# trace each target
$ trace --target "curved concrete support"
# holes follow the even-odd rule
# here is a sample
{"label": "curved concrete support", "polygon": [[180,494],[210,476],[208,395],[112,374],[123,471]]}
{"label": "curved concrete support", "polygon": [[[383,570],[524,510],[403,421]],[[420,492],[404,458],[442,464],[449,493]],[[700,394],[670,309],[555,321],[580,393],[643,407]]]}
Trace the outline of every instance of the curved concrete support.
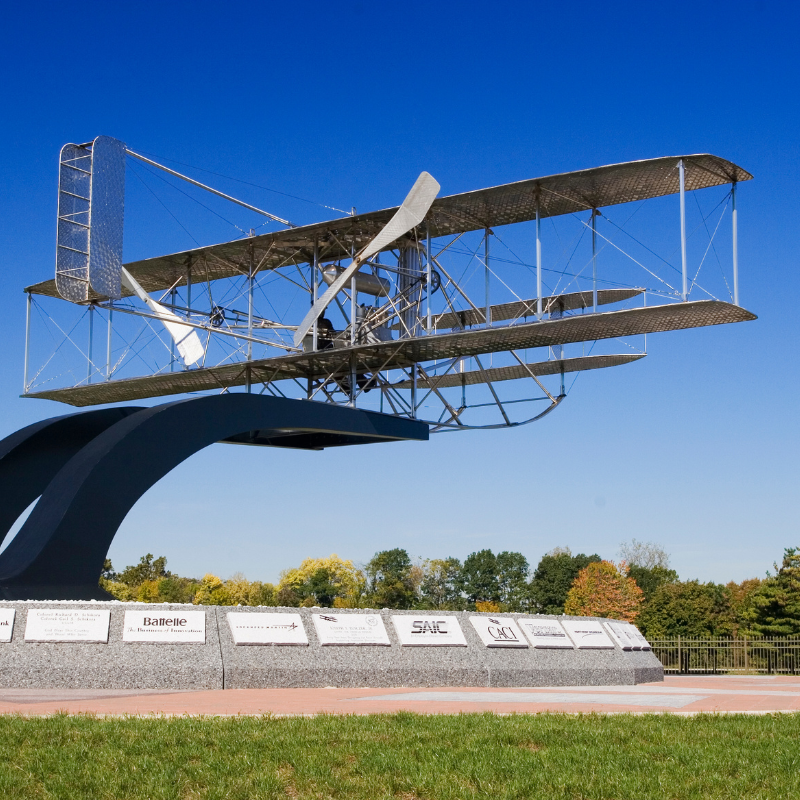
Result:
{"label": "curved concrete support", "polygon": [[117,422],[80,449],[51,480],[25,524],[0,558],[0,597],[7,599],[104,599],[105,594],[96,583],[116,531],[133,505],[156,482],[184,460],[214,442],[227,439],[240,443],[313,448],[346,444],[429,438],[426,423],[333,405],[248,394],[224,394],[174,402],[142,410]]}
{"label": "curved concrete support", "polygon": [[98,435],[121,420],[139,411],[141,407],[122,407],[75,413],[34,423],[8,436],[0,442],[0,545],[16,521],[29,505],[40,496],[56,474],[79,450]]}

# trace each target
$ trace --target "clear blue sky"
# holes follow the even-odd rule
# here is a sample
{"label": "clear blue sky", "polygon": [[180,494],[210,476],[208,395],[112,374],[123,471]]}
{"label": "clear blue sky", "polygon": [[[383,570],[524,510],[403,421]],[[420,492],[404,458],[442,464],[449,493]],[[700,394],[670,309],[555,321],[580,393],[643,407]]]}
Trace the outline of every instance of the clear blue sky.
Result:
{"label": "clear blue sky", "polygon": [[[365,562],[376,550],[404,546],[413,556],[465,556],[476,549],[521,550],[532,563],[557,544],[615,559],[620,542],[634,537],[662,543],[682,577],[722,581],[763,575],[786,546],[798,545],[797,301],[800,296],[796,251],[800,107],[796,3],[400,3],[235,3],[85,3],[78,7],[34,2],[4,5],[0,39],[0,97],[6,123],[0,128],[0,279],[3,297],[0,403],[2,435],[68,408],[21,398],[25,284],[51,277],[54,264],[57,157],[61,144],[109,134],[137,148],[344,208],[372,209],[396,204],[422,168],[437,176],[445,194],[563,171],[663,155],[708,151],[737,162],[756,176],[740,190],[741,303],[760,316],[755,323],[649,337],[647,359],[629,367],[584,375],[564,406],[543,421],[521,429],[434,437],[430,442],[308,453],[214,446],[176,468],[138,503],[121,528],[110,554],[120,567],[147,551],[164,555],[180,574],[233,573],[269,580],[307,556],[339,555]],[[152,219],[126,231],[126,260],[191,247],[183,232],[155,208]],[[303,223],[327,217],[323,209],[241,186],[243,198]],[[194,234],[214,242],[236,232],[199,227]]]}

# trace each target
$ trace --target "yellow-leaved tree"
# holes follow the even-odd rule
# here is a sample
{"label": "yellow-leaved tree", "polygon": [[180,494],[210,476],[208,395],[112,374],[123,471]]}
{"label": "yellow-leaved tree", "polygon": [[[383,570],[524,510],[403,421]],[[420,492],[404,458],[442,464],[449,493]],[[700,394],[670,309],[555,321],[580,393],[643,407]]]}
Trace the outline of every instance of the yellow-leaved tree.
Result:
{"label": "yellow-leaved tree", "polygon": [[227,580],[224,584],[233,605],[252,606],[275,606],[276,587],[272,584],[258,581],[248,581],[242,573],[236,573]]}
{"label": "yellow-leaved tree", "polygon": [[633,578],[629,577],[627,565],[624,561],[617,565],[610,561],[592,562],[580,571],[569,590],[563,612],[568,615],[613,618],[633,622],[637,616],[643,599],[643,593]]}
{"label": "yellow-leaved tree", "polygon": [[281,574],[275,601],[280,605],[355,608],[359,607],[366,585],[366,579],[362,571],[356,568],[352,561],[340,559],[335,553],[326,558],[310,559],[304,560],[299,567],[286,570]]}
{"label": "yellow-leaved tree", "polygon": [[199,589],[193,599],[193,604],[216,605],[221,605],[225,606],[234,605],[235,603],[224,582],[219,577],[209,573],[204,576]]}

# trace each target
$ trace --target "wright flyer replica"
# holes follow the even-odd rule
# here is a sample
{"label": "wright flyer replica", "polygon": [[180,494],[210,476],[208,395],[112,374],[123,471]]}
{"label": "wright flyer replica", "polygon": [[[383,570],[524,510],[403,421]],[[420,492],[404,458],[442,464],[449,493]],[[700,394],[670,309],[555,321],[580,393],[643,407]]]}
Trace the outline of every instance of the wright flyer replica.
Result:
{"label": "wright flyer replica", "polygon": [[[708,154],[663,157],[581,170],[443,196],[436,178],[422,171],[400,206],[300,226],[168,167],[109,136],[65,146],[60,153],[55,277],[28,286],[23,397],[51,400],[81,409],[33,424],[0,441],[0,542],[37,497],[31,514],[0,557],[0,598],[10,602],[106,600],[97,580],[117,529],[134,503],[158,480],[192,454],[215,442],[308,449],[394,441],[427,440],[430,434],[525,425],[553,412],[575,388],[579,373],[631,364],[647,356],[647,335],[756,319],[739,304],[737,190],[753,176],[728,160]],[[363,631],[382,630],[380,641],[359,642],[383,653],[363,676],[333,657],[340,624],[344,643],[363,622],[338,609],[339,617],[310,618],[291,623],[308,647],[306,685],[360,685],[396,664],[401,684],[535,685],[532,681],[636,682],[655,679],[654,657],[633,632],[599,621],[571,624],[507,614],[505,621],[461,614],[432,622],[374,616]],[[266,220],[259,228],[238,227],[234,240],[126,263],[122,255],[127,182],[133,176],[147,187],[152,178],[197,193],[208,192]],[[299,648],[275,648],[269,670],[252,661],[253,648],[238,649],[236,621],[208,608],[189,648],[217,636],[214,653],[223,653],[225,668],[214,662],[197,685],[214,685],[220,675],[259,673],[261,685],[287,685]],[[436,667],[421,647],[402,650],[411,624],[452,638],[449,656]],[[103,635],[92,633],[91,647],[112,647],[115,610]],[[545,658],[534,676],[524,650]],[[119,649],[132,659],[137,643]],[[31,612],[21,602],[17,617]]]}

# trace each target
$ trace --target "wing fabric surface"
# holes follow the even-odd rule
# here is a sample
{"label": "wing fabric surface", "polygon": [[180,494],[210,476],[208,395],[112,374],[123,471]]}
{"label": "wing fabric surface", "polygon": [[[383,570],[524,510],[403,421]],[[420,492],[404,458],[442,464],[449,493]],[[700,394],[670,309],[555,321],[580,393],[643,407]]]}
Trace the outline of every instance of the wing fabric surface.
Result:
{"label": "wing fabric surface", "polygon": [[128,401],[150,397],[229,388],[251,382],[332,377],[349,374],[353,358],[357,372],[364,373],[407,367],[416,363],[490,353],[637,335],[748,321],[757,318],[750,311],[724,302],[705,300],[574,316],[510,326],[440,334],[422,337],[267,358],[246,363],[232,363],[211,367],[29,393],[23,396],[54,400],[78,406]]}

